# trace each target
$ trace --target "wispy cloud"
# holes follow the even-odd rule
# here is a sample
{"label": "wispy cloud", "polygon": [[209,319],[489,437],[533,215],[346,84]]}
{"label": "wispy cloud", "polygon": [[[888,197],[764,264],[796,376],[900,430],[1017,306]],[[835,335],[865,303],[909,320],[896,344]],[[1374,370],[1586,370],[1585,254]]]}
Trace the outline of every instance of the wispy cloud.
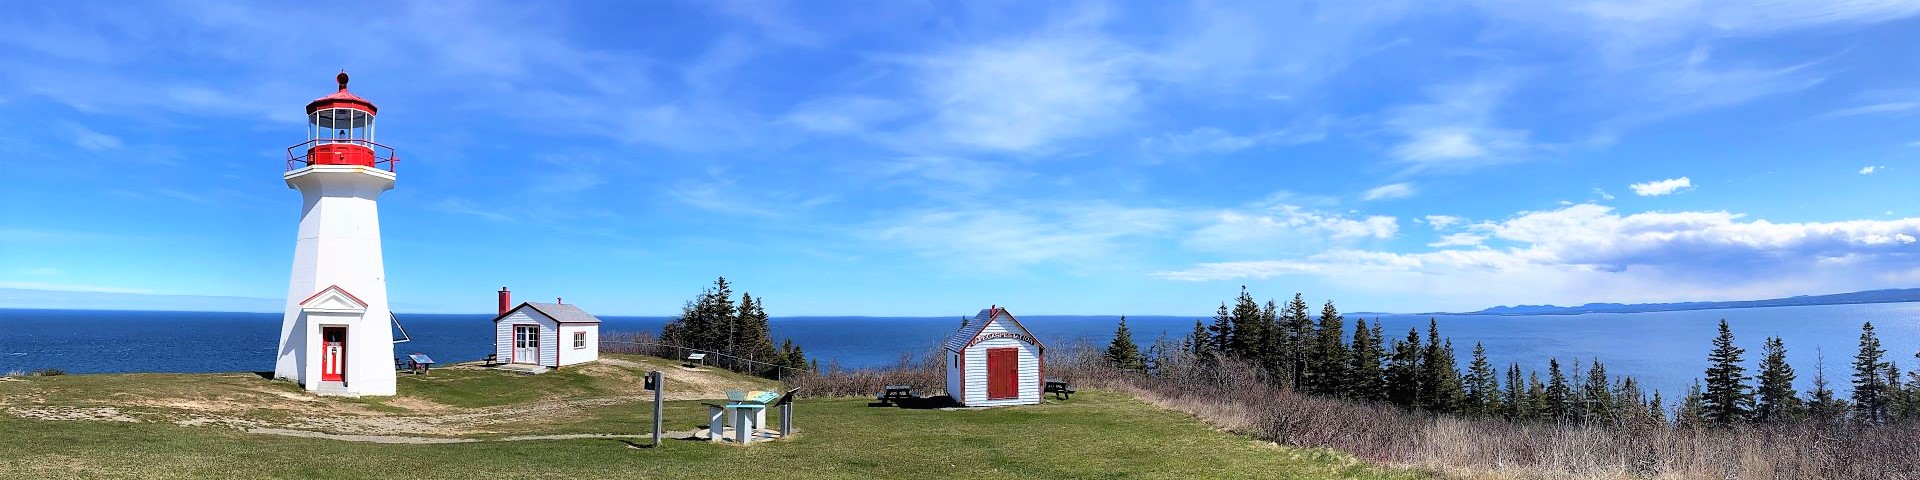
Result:
{"label": "wispy cloud", "polygon": [[1678,178],[1629,184],[1629,188],[1640,196],[1661,196],[1675,193],[1692,187],[1690,179],[1684,176]]}
{"label": "wispy cloud", "polygon": [[1128,47],[1085,32],[1062,32],[1053,34],[970,45],[919,60],[919,90],[926,107],[935,113],[927,126],[935,138],[955,145],[990,150],[1023,152],[1047,149],[1060,141],[1108,131],[1128,121],[1138,104],[1139,85],[1133,69],[1138,56]]}
{"label": "wispy cloud", "polygon": [[1870,175],[1876,173],[1876,172],[1885,168],[1884,166],[1866,166],[1858,170],[1858,174],[1865,175]]}
{"label": "wispy cloud", "polygon": [[1362,195],[1362,199],[1368,201],[1404,198],[1414,195],[1417,191],[1410,183],[1402,182],[1376,187],[1368,190]]}
{"label": "wispy cloud", "polygon": [[1436,248],[1453,247],[1480,247],[1487,238],[1487,236],[1469,232],[1461,232],[1442,236],[1439,241],[1427,244],[1427,246]]}
{"label": "wispy cloud", "polygon": [[1263,146],[1285,146],[1305,144],[1326,139],[1329,120],[1323,117],[1312,121],[1302,122],[1287,128],[1243,135],[1212,127],[1199,127],[1182,133],[1168,133],[1155,137],[1140,139],[1141,148],[1152,156],[1185,156],[1202,153],[1218,154],[1235,152]]}
{"label": "wispy cloud", "polygon": [[1443,230],[1454,225],[1460,224],[1465,220],[1460,217],[1448,215],[1426,215],[1424,219],[1434,230]]}
{"label": "wispy cloud", "polygon": [[886,245],[949,261],[970,271],[1010,271],[1041,264],[1054,264],[1084,270],[1110,267],[1131,257],[1119,254],[1127,249],[1140,248],[1144,240],[1178,225],[1179,213],[1165,209],[1127,207],[1101,203],[1081,204],[1055,203],[1025,205],[1007,209],[946,209],[915,211],[876,223],[873,236]]}
{"label": "wispy cloud", "polygon": [[1392,109],[1386,122],[1387,127],[1403,139],[1388,151],[1391,156],[1414,170],[1459,171],[1496,164],[1520,161],[1529,148],[1529,130],[1498,127],[1492,113],[1507,88],[1509,80],[1488,78],[1467,83],[1443,86],[1430,90],[1431,102]]}
{"label": "wispy cloud", "polygon": [[1920,102],[1888,102],[1861,106],[1831,111],[1820,115],[1821,118],[1833,118],[1877,114],[1883,114],[1902,113],[1920,109]]}

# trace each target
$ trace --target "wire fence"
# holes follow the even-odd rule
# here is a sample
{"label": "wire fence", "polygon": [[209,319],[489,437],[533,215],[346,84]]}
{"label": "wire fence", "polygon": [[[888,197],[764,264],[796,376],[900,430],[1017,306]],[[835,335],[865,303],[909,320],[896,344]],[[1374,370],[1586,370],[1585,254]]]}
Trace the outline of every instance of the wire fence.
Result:
{"label": "wire fence", "polygon": [[[639,354],[680,361],[684,364],[719,368],[781,381],[786,381],[800,371],[784,365],[767,362],[751,355],[743,357],[709,350],[692,348],[655,341],[650,335],[632,335],[623,338],[603,339],[599,341],[600,351],[606,353]],[[706,354],[696,362],[688,358],[697,353]]]}

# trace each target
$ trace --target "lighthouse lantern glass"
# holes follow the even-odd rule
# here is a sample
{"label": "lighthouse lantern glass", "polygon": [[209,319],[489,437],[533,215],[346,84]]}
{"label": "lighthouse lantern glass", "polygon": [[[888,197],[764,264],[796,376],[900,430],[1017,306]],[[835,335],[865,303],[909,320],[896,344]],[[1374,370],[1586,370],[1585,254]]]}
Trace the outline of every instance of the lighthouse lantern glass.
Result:
{"label": "lighthouse lantern glass", "polygon": [[311,138],[317,144],[342,143],[368,143],[373,142],[374,116],[362,110],[345,108],[317,109],[310,118],[310,128]]}

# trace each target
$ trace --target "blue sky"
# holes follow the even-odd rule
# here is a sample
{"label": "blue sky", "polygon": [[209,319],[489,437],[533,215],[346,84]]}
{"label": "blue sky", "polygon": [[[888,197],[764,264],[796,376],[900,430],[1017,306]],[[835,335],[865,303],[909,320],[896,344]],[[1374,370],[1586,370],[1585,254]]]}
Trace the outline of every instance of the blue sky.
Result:
{"label": "blue sky", "polygon": [[0,167],[0,288],[273,297],[284,294],[300,197],[280,180],[287,146],[303,141],[302,106],[329,91],[337,69],[353,74],[352,90],[380,105],[379,140],[399,149],[398,187],[381,199],[390,294],[400,310],[486,312],[503,284],[529,299],[561,296],[604,314],[669,314],[720,274],[785,315],[961,315],[994,303],[1032,314],[1205,314],[1245,284],[1258,296],[1332,299],[1351,311],[1469,310],[1498,304],[1741,299],[1910,286],[1920,283],[1920,60],[1920,2],[1739,2],[1675,1],[1529,2],[865,2],[371,2],[360,4],[20,2],[0,19]]}

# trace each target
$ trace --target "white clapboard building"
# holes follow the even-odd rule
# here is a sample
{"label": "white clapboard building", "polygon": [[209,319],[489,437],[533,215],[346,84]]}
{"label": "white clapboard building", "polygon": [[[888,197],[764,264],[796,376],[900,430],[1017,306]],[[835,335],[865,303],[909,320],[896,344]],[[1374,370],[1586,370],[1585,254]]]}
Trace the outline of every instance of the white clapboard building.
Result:
{"label": "white clapboard building", "polygon": [[[598,360],[598,336],[601,320],[574,305],[561,303],[557,299],[556,303],[525,302],[505,311],[495,318],[496,360],[502,363],[535,365],[555,368]],[[502,291],[503,304],[507,292]]]}
{"label": "white clapboard building", "polygon": [[1044,386],[1044,346],[1004,308],[993,306],[979,312],[975,317],[965,320],[961,326],[945,343],[947,374],[946,389],[955,401],[964,406],[990,406],[1040,403]]}

